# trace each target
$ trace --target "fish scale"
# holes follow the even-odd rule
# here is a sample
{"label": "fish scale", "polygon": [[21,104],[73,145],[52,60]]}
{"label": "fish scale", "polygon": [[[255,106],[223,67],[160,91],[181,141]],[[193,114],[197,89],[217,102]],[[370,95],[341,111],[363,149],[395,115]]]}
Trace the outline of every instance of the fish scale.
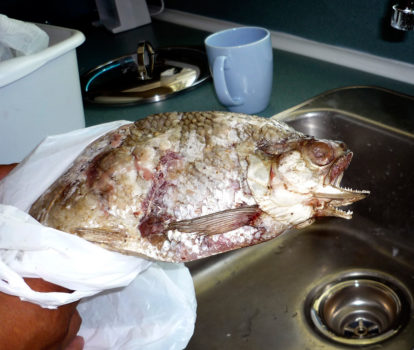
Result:
{"label": "fish scale", "polygon": [[81,237],[111,250],[162,261],[176,262],[189,261],[263,242],[276,237],[292,227],[301,227],[311,223],[318,216],[330,215],[348,218],[352,215],[337,208],[364,198],[369,192],[343,189],[339,186],[340,177],[350,162],[352,154],[342,142],[315,139],[298,132],[287,125],[272,119],[227,112],[174,112],[152,115],[110,132],[90,144],[68,169],[31,207],[30,214],[43,224]]}

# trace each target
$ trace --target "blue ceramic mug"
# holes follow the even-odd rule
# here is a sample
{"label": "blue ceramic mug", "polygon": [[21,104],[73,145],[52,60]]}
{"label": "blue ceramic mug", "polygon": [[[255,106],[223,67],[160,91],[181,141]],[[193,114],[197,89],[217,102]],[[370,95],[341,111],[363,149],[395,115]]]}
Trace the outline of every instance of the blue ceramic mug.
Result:
{"label": "blue ceramic mug", "polygon": [[205,44],[210,68],[213,78],[216,93],[220,102],[227,107],[230,111],[249,114],[257,113],[263,110],[268,106],[272,89],[273,69],[273,57],[270,34],[268,30],[258,27],[239,27],[218,32],[208,36],[205,40]]}

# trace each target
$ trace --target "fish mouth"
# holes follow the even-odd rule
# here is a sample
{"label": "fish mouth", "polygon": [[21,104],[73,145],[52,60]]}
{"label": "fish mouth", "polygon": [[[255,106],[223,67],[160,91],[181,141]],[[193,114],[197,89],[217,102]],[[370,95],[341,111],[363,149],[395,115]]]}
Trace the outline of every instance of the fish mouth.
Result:
{"label": "fish mouth", "polygon": [[365,190],[355,190],[348,188],[342,188],[340,185],[344,172],[348,167],[352,159],[353,155],[352,151],[347,151],[334,162],[330,168],[328,173],[325,178],[323,191],[314,193],[314,197],[317,198],[319,205],[316,210],[316,216],[333,216],[348,219],[352,219],[353,212],[349,210],[345,211],[339,208],[342,207],[347,206],[368,196],[370,192]]}
{"label": "fish mouth", "polygon": [[346,211],[339,208],[344,207],[349,205],[355,202],[363,199],[367,197],[370,192],[365,190],[361,191],[345,188],[335,187],[331,187],[336,190],[336,193],[316,193],[314,194],[320,204],[316,211],[316,216],[333,216],[342,218],[347,219],[351,219],[353,214],[351,210]]}

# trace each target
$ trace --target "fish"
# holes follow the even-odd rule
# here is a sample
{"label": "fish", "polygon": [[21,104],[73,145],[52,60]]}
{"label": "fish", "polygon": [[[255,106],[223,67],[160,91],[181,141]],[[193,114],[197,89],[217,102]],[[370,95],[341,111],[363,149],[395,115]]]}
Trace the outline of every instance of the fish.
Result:
{"label": "fish", "polygon": [[313,223],[316,218],[328,216],[350,219],[353,212],[340,209],[366,197],[370,192],[341,188],[340,183],[344,172],[351,162],[353,154],[342,141],[319,139],[306,135],[275,119],[235,113],[202,111],[198,112],[172,112],[151,115],[111,131],[89,144],[68,168],[31,206],[29,213],[42,224],[83,238],[110,250],[129,255],[134,255],[153,260],[177,263],[190,261],[268,241],[293,228],[303,228]]}

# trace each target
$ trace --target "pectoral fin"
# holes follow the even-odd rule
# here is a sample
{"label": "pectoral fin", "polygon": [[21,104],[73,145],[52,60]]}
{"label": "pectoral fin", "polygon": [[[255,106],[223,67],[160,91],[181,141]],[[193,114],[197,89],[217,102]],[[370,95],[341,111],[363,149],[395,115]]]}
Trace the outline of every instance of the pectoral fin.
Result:
{"label": "pectoral fin", "polygon": [[260,215],[261,211],[258,206],[249,206],[226,210],[192,219],[179,221],[170,223],[168,227],[169,230],[176,230],[187,233],[197,233],[201,235],[213,235],[220,234],[231,231],[243,226],[250,225],[258,215]]}
{"label": "pectoral fin", "polygon": [[109,228],[76,228],[73,233],[80,237],[85,239],[91,242],[101,244],[115,246],[126,241],[127,237],[126,232]]}

